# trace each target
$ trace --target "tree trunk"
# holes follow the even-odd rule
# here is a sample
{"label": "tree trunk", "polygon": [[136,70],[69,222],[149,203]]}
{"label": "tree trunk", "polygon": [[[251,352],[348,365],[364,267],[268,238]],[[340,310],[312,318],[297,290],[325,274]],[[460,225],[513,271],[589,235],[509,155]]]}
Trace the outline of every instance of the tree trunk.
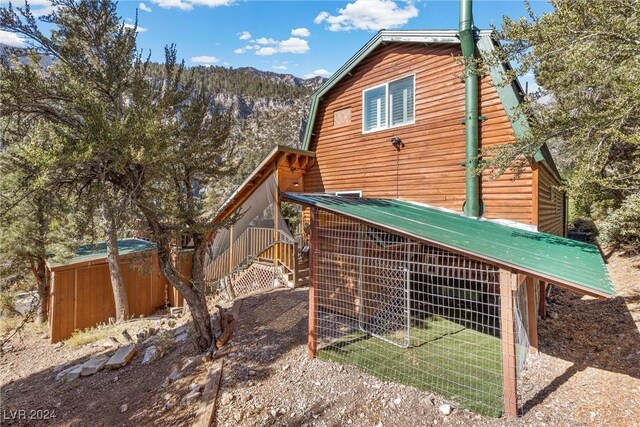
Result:
{"label": "tree trunk", "polygon": [[129,316],[129,310],[126,289],[120,267],[120,263],[118,245],[116,220],[112,208],[108,203],[103,203],[103,218],[105,222],[105,229],[107,253],[107,259],[114,298],[115,302],[116,316],[116,322],[124,322]]}
{"label": "tree trunk", "polygon": [[47,299],[49,296],[49,276],[47,272],[47,265],[44,259],[40,259],[38,262],[38,267],[36,273],[36,281],[38,288],[38,310],[36,314],[36,323],[43,323],[47,321],[48,314],[47,309]]}
{"label": "tree trunk", "polygon": [[162,273],[168,281],[183,297],[187,304],[191,314],[196,335],[196,345],[200,351],[205,352],[209,350],[214,342],[210,319],[210,314],[207,306],[204,285],[204,265],[206,245],[201,236],[193,234],[192,237],[195,245],[192,262],[192,276],[188,278],[181,275],[173,262],[169,237],[173,234],[168,232],[161,224],[154,211],[143,203],[139,203],[138,206],[144,215],[157,246],[159,266]]}
{"label": "tree trunk", "polygon": [[167,243],[165,239],[161,239],[157,242],[158,248],[158,258],[161,271],[171,285],[177,289],[183,297],[189,308],[193,320],[193,324],[196,335],[196,344],[199,350],[203,352],[207,351],[212,346],[213,338],[210,321],[210,314],[208,310],[204,289],[197,280],[194,280],[194,273],[198,275],[197,271],[203,271],[203,265],[198,266],[199,257],[195,254],[203,250],[197,247],[194,251],[191,284],[189,287],[189,278],[182,277],[179,273],[176,267],[172,263],[171,254]]}

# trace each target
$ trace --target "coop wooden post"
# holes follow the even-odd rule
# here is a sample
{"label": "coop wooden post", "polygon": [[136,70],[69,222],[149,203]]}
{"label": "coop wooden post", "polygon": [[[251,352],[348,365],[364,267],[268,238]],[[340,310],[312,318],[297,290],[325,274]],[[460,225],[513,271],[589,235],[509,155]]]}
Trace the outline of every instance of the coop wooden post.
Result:
{"label": "coop wooden post", "polygon": [[536,284],[533,278],[527,276],[526,281],[527,303],[528,334],[529,336],[530,352],[534,354],[538,353],[538,337],[537,320],[536,303],[535,286]]}
{"label": "coop wooden post", "polygon": [[543,320],[546,316],[546,284],[544,281],[540,281],[539,288],[539,315]]}
{"label": "coop wooden post", "polygon": [[507,270],[500,270],[500,299],[502,356],[503,374],[504,400],[504,412],[506,416],[517,416],[517,388],[515,334],[514,313],[513,293],[517,286],[518,281],[517,274]]}
{"label": "coop wooden post", "polygon": [[311,208],[311,215],[310,240],[310,254],[309,261],[310,275],[309,298],[309,308],[308,343],[308,355],[310,359],[316,358],[317,346],[317,265],[318,233],[317,235],[318,223],[318,208]]}

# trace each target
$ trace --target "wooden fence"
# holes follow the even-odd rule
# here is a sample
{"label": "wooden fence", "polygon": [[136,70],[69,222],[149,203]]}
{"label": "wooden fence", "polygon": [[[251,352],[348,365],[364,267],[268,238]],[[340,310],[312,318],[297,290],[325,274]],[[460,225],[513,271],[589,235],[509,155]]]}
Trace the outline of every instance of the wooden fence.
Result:
{"label": "wooden fence", "polygon": [[[50,342],[54,343],[69,338],[73,332],[108,322],[110,317],[115,317],[115,305],[107,262],[105,258],[76,264],[51,267],[51,283],[48,301]],[[150,315],[167,304],[175,306],[182,306],[182,297],[170,286],[160,271],[158,264],[157,251],[121,256],[121,268],[127,292],[130,316],[135,317]],[[183,253],[179,263],[181,274],[190,275],[191,265],[191,253]]]}

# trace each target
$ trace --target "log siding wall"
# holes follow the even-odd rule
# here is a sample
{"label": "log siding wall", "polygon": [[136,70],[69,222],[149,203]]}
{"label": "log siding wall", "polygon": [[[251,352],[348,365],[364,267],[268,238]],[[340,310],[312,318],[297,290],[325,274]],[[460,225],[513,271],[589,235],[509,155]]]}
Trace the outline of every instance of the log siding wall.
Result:
{"label": "log siding wall", "polygon": [[[419,44],[396,43],[380,47],[361,62],[353,71],[326,94],[318,108],[310,149],[316,152],[316,162],[305,177],[305,192],[329,192],[351,190],[363,190],[363,197],[382,198],[395,198],[426,203],[461,212],[465,196],[465,173],[462,164],[465,154],[465,128],[459,121],[464,118],[464,86],[460,79],[464,67],[453,58],[461,53],[458,46],[445,45],[430,47]],[[362,134],[362,91],[365,89],[415,73],[415,124]],[[485,173],[481,187],[485,217],[507,219],[532,224],[532,170],[528,167],[516,181],[511,172],[492,182]],[[483,148],[515,141],[510,121],[488,76],[481,79],[480,114],[489,119],[480,124],[480,143]],[[334,113],[347,108],[351,108],[351,123],[334,126]],[[389,142],[393,136],[400,136],[406,147],[398,153]]]}
{"label": "log siding wall", "polygon": [[564,213],[566,208],[565,203],[565,194],[557,187],[560,183],[551,173],[544,164],[540,164],[538,171],[538,230],[544,232],[564,236],[566,230]]}

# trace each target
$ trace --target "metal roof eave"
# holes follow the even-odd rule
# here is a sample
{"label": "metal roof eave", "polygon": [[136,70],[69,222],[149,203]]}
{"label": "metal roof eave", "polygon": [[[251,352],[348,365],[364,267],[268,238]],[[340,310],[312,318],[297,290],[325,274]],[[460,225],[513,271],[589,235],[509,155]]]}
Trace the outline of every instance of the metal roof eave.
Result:
{"label": "metal roof eave", "polygon": [[[520,105],[524,100],[523,96],[524,92],[517,78],[505,85],[504,78],[507,73],[508,64],[501,63],[492,65],[489,70],[489,74],[503,106],[511,123],[514,133],[518,139],[524,138],[530,130],[530,126],[528,120],[522,113],[518,111]],[[562,178],[557,168],[546,143],[534,154],[533,159],[537,162],[544,162],[549,168],[552,174],[561,182]],[[498,43],[495,33],[481,35],[477,41],[477,47],[480,54],[487,56],[493,53]]]}
{"label": "metal roof eave", "polygon": [[[608,278],[608,274],[605,268],[605,275],[609,283],[610,291],[601,290],[565,279],[546,272],[542,272],[533,268],[513,263],[491,256],[474,252],[465,248],[445,242],[433,240],[405,229],[399,228],[384,222],[372,220],[358,215],[348,213],[327,205],[319,203],[313,201],[312,197],[318,195],[299,193],[284,193],[283,198],[289,201],[311,207],[319,207],[337,214],[350,217],[376,226],[389,231],[400,234],[413,239],[423,241],[433,245],[469,256],[473,258],[483,260],[502,268],[512,269],[519,272],[544,281],[562,286],[574,291],[597,298],[605,299],[615,295],[615,291]],[[496,223],[492,223],[509,229],[509,226]],[[481,221],[479,220],[462,217],[470,221]],[[321,197],[333,197],[322,194]],[[537,232],[531,232],[535,234],[545,234]]]}

